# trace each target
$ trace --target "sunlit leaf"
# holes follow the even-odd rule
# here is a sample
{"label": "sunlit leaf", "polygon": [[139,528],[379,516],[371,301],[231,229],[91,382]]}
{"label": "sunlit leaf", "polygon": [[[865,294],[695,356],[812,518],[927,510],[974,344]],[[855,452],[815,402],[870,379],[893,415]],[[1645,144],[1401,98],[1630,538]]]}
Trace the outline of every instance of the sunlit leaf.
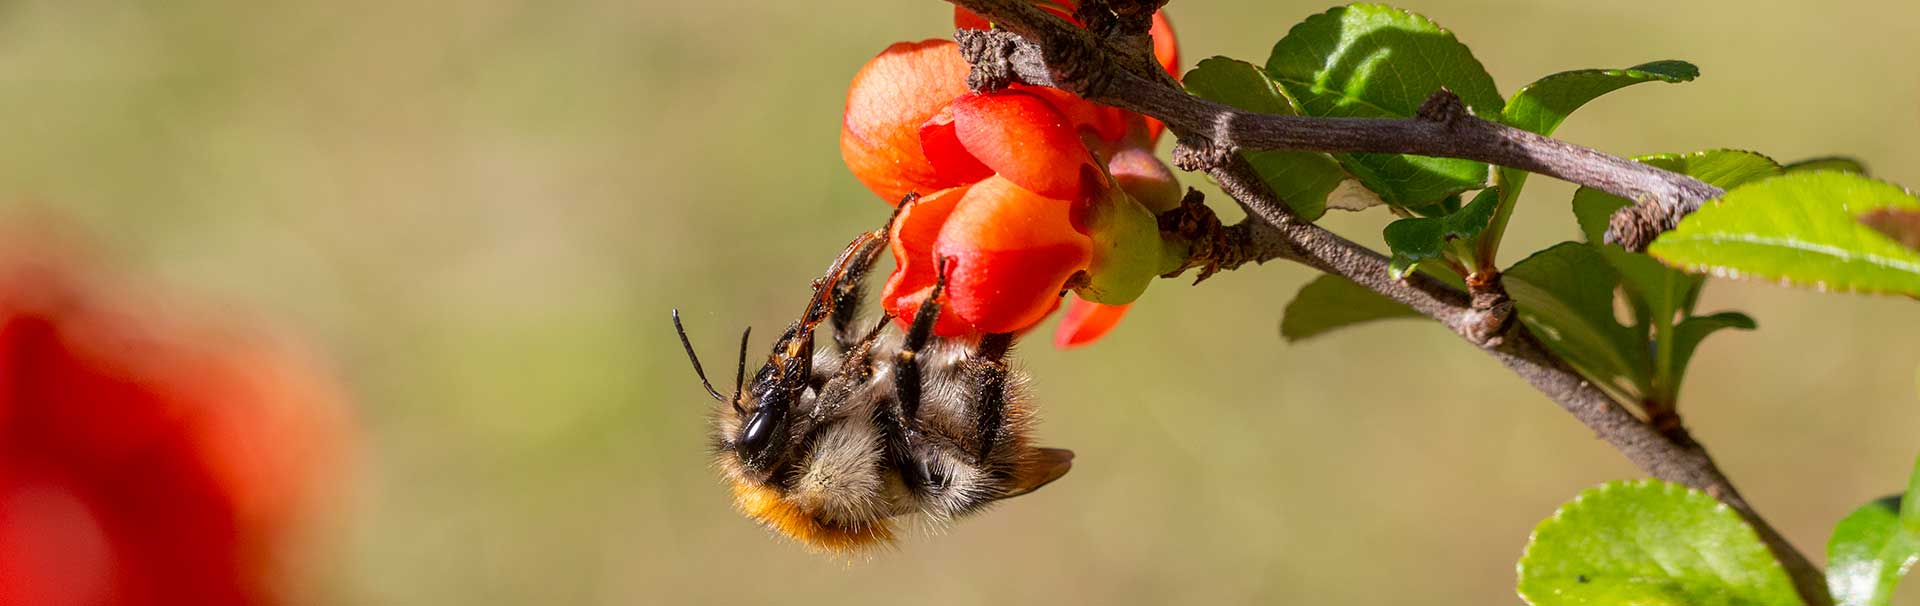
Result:
{"label": "sunlit leaf", "polygon": [[1802,603],[1787,574],[1755,532],[1736,512],[1704,493],[1657,480],[1609,483],[1589,490],[1563,506],[1535,529],[1517,568],[1519,595],[1533,606],[1671,605],[1676,606],[1788,606]]}
{"label": "sunlit leaf", "polygon": [[[1356,4],[1313,16],[1296,26],[1276,44],[1265,67],[1304,115],[1339,117],[1412,117],[1431,94],[1443,88],[1453,91],[1478,116],[1497,117],[1505,105],[1493,81],[1469,49],[1448,32],[1420,15],[1384,5]],[[1422,206],[1452,194],[1486,185],[1488,166],[1480,162],[1391,154],[1335,154],[1340,163],[1390,204],[1406,207]]]}
{"label": "sunlit leaf", "polygon": [[1859,220],[1880,209],[1920,210],[1920,200],[1896,186],[1847,172],[1790,173],[1734,189],[1716,204],[1710,204],[1684,219],[1678,228],[1662,235],[1649,248],[1648,253],[1672,265],[1720,276],[1777,281],[1812,286],[1826,290],[1899,293],[1920,296],[1920,250],[1910,249]]}
{"label": "sunlit leaf", "polygon": [[1828,545],[1829,565],[1827,573],[1829,589],[1839,606],[1884,606],[1888,604],[1900,579],[1920,558],[1920,465],[1916,465],[1905,494],[1888,497],[1866,504],[1838,522]]}

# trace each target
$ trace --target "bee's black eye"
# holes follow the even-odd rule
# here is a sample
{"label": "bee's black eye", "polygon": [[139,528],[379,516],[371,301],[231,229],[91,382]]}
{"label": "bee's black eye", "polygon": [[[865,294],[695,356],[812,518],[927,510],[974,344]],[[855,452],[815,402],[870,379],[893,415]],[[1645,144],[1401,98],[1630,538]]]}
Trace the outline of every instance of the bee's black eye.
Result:
{"label": "bee's black eye", "polygon": [[743,460],[751,461],[770,446],[784,415],[779,413],[782,407],[763,407],[752,415],[747,422],[740,438],[736,443],[736,451]]}

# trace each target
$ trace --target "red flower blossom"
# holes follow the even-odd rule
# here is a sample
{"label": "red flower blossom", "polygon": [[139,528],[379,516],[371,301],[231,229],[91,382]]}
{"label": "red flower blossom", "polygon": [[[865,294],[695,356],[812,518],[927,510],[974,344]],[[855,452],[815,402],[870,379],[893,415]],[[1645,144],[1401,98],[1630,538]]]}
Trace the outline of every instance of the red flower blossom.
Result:
{"label": "red flower blossom", "polygon": [[0,246],[0,604],[69,605],[254,605],[279,603],[274,591],[276,557],[309,504],[315,476],[330,469],[342,446],[344,421],[331,387],[275,349],[173,324],[140,312],[130,301],[109,301],[77,283],[71,266],[27,261]]}
{"label": "red flower blossom", "polygon": [[[1125,307],[1181,253],[1161,240],[1153,214],[1177,206],[1180,190],[1171,173],[1150,152],[1160,129],[1139,115],[1089,102],[1057,89],[1017,85],[992,93],[970,93],[964,85],[967,67],[951,41],[932,40],[892,45],[860,70],[850,88],[841,139],[843,157],[858,179],[885,200],[895,204],[913,192],[922,196],[902,210],[889,240],[898,266],[882,292],[882,307],[902,321],[913,316],[936,280],[936,258],[948,259],[949,282],[936,334],[947,336],[1025,331],[1058,307],[1062,291],[1072,289],[1078,296],[1056,342],[1068,347],[1090,342],[1111,327]],[[1154,34],[1158,58],[1172,73],[1176,61],[1170,27],[1156,14]],[[979,18],[959,9],[955,23],[961,27],[984,27]],[[1042,7],[1069,18],[1072,7],[1045,3]]]}

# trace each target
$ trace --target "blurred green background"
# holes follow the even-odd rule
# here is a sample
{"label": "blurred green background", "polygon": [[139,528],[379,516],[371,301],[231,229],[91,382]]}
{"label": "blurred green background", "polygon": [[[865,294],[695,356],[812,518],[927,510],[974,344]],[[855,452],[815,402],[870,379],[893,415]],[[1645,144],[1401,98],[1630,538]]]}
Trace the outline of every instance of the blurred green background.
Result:
{"label": "blurred green background", "polygon": [[[799,312],[809,281],[852,234],[882,221],[887,208],[849,176],[836,151],[840,111],[850,74],[890,41],[944,36],[950,8],[940,2],[371,1],[315,2],[8,0],[0,15],[0,212],[61,220],[120,266],[234,314],[299,334],[328,356],[355,395],[366,449],[346,517],[325,534],[296,580],[301,604],[1060,603],[1513,603],[1513,565],[1532,525],[1587,485],[1640,473],[1555,406],[1444,330],[1410,321],[1375,325],[1288,347],[1276,335],[1280,310],[1310,271],[1279,264],[1221,275],[1201,287],[1159,283],[1105,342],[1067,353],[1036,340],[1020,352],[1041,403],[1043,442],[1079,451],[1074,472],[1059,483],[933,536],[917,532],[894,550],[851,562],[813,556],[736,516],[705,455],[707,401],[671,334],[666,310],[678,305],[711,366],[724,366],[742,325],[773,331]],[[1410,4],[1468,41],[1507,92],[1547,72],[1681,57],[1703,67],[1695,84],[1638,86],[1593,104],[1558,133],[1622,155],[1738,146],[1789,159],[1840,152],[1861,156],[1883,179],[1920,186],[1920,2],[1426,1]],[[1920,303],[1715,281],[1702,308],[1747,310],[1762,330],[1709,339],[1690,373],[1682,411],[1750,499],[1808,551],[1821,552],[1830,524],[1857,505],[1899,487],[1920,447]],[[1321,3],[1173,3],[1186,63],[1218,53],[1261,61],[1274,40]],[[1536,181],[1518,214],[1505,261],[1576,234],[1564,184]],[[1373,243],[1387,215],[1335,213],[1326,223]]]}

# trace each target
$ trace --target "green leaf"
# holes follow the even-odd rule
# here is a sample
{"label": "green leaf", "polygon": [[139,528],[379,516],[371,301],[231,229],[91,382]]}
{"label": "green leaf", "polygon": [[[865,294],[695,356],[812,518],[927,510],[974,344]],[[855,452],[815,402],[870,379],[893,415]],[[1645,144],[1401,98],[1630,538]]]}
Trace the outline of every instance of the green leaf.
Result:
{"label": "green leaf", "polygon": [[1422,217],[1399,219],[1387,225],[1383,230],[1383,235],[1387,244],[1397,257],[1403,257],[1411,261],[1417,261],[1438,257],[1443,249],[1446,232],[1446,222],[1443,218]]}
{"label": "green leaf", "polygon": [[1848,172],[1868,176],[1869,172],[1863,163],[1857,159],[1844,156],[1829,156],[1806,159],[1790,163],[1784,166],[1786,172],[1804,172],[1825,171]]}
{"label": "green leaf", "polygon": [[1399,219],[1387,225],[1382,234],[1394,254],[1412,261],[1420,261],[1439,257],[1447,240],[1472,238],[1486,228],[1499,198],[1498,190],[1488,189],[1480,192],[1470,203],[1451,214],[1441,217],[1415,217]]}
{"label": "green leaf", "polygon": [[1624,69],[1593,69],[1562,72],[1547,76],[1521,89],[1505,106],[1501,119],[1506,124],[1542,135],[1549,135],[1576,109],[1598,97],[1625,87],[1645,82],[1687,82],[1699,76],[1698,67],[1683,61],[1669,60],[1648,63]]}
{"label": "green leaf", "polygon": [[1829,589],[1839,606],[1885,606],[1889,601],[1899,580],[1920,558],[1920,465],[1916,465],[1904,497],[1897,495],[1874,501],[1854,511],[1839,522],[1828,545],[1829,565],[1827,573]]}
{"label": "green leaf", "polygon": [[1638,323],[1665,322],[1670,324],[1676,320],[1678,315],[1690,311],[1705,277],[1675,270],[1643,254],[1631,253],[1619,247],[1602,245],[1593,247],[1620,273],[1623,286],[1635,304]]}
{"label": "green leaf", "polygon": [[1256,173],[1297,216],[1309,221],[1315,220],[1324,215],[1329,196],[1346,177],[1346,173],[1327,154],[1278,151],[1256,151],[1243,153]]}
{"label": "green leaf", "polygon": [[[1242,153],[1264,182],[1299,216],[1309,221],[1324,215],[1328,196],[1348,175],[1332,157],[1323,153],[1276,151],[1256,151]],[[1271,114],[1296,115],[1295,109],[1263,69],[1246,62],[1224,57],[1213,57],[1201,61],[1183,77],[1182,82],[1190,94],[1248,111]]]}
{"label": "green leaf", "polygon": [[1343,277],[1334,275],[1322,275],[1304,286],[1286,308],[1281,323],[1281,336],[1288,341],[1297,341],[1320,335],[1347,326],[1385,319],[1420,317],[1419,313],[1407,306],[1359,285]]}
{"label": "green leaf", "polygon": [[1459,211],[1462,206],[1461,194],[1455,194],[1446,197],[1436,202],[1417,207],[1413,207],[1406,209],[1418,216],[1427,217],[1443,217]]}
{"label": "green leaf", "polygon": [[1199,61],[1182,79],[1182,84],[1193,95],[1248,111],[1269,114],[1296,115],[1295,111],[1289,100],[1283,96],[1275,82],[1259,67],[1247,62],[1222,56],[1216,56]]}
{"label": "green leaf", "polygon": [[1636,401],[1649,390],[1651,362],[1648,358],[1647,332],[1621,325],[1614,317],[1614,292],[1622,277],[1596,249],[1582,243],[1566,242],[1536,253],[1505,271],[1504,284],[1518,308],[1521,321],[1547,346],[1621,401]]}
{"label": "green leaf", "polygon": [[1718,204],[1707,205],[1681,222],[1678,228],[1660,236],[1647,252],[1670,264],[1719,276],[1761,279],[1815,286],[1824,290],[1897,293],[1920,296],[1920,254],[1859,221],[1862,216],[1879,209],[1920,210],[1920,200],[1898,187],[1849,172],[1791,173],[1731,190]]}
{"label": "green leaf", "polygon": [[1755,532],[1736,512],[1703,493],[1657,480],[1609,483],[1584,492],[1537,526],[1517,567],[1519,595],[1533,606],[1669,605],[1706,606],[1798,606],[1801,602],[1787,574]]}
{"label": "green leaf", "polygon": [[1612,215],[1620,209],[1631,204],[1625,199],[1588,188],[1582,187],[1576,191],[1572,202],[1573,210],[1582,233],[1587,242],[1597,244],[1602,243]]}
{"label": "green leaf", "polygon": [[1448,215],[1445,219],[1446,235],[1451,238],[1467,239],[1477,235],[1487,227],[1499,198],[1499,191],[1491,189],[1479,191],[1472,201],[1455,213]]}
{"label": "green leaf", "polygon": [[[1479,116],[1498,116],[1505,105],[1491,77],[1472,54],[1453,34],[1420,15],[1383,5],[1358,3],[1307,18],[1276,43],[1265,67],[1305,116],[1411,118],[1432,93],[1446,87],[1457,95]],[[1335,154],[1337,161],[1390,204],[1415,208],[1468,189],[1485,186],[1488,165],[1472,161],[1391,154]]]}
{"label": "green leaf", "polygon": [[1692,316],[1681,321],[1674,327],[1672,359],[1669,363],[1673,387],[1676,391],[1691,358],[1700,343],[1708,336],[1723,329],[1754,330],[1758,325],[1751,317],[1739,312],[1722,312],[1704,316]]}

